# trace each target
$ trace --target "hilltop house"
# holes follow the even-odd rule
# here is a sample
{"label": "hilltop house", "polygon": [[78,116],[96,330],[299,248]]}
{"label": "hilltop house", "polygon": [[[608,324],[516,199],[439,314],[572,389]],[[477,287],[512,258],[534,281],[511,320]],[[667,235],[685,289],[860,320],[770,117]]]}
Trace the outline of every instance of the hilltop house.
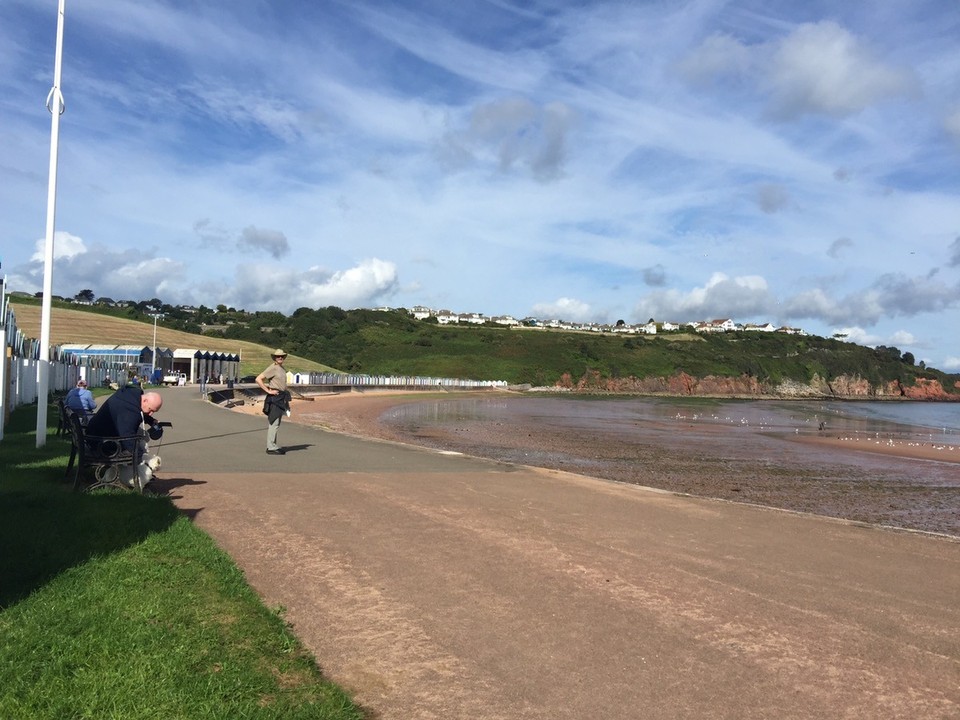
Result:
{"label": "hilltop house", "polygon": [[462,324],[470,324],[481,325],[487,322],[487,319],[482,313],[461,313],[458,317],[458,322]]}
{"label": "hilltop house", "polygon": [[528,316],[521,322],[509,315],[487,316],[482,313],[455,313],[448,310],[435,311],[425,306],[417,305],[409,312],[415,319],[423,320],[434,316],[439,324],[481,325],[489,323],[510,327],[524,326],[533,328],[604,333],[656,335],[660,331],[677,331],[685,327],[699,333],[720,333],[736,331],[767,332],[779,332],[806,335],[802,329],[787,327],[778,327],[769,322],[761,324],[739,324],[730,318],[724,318],[683,323],[665,322],[658,323],[653,320],[643,324],[628,324],[621,322],[616,325],[589,322],[577,323],[554,319],[545,320]]}

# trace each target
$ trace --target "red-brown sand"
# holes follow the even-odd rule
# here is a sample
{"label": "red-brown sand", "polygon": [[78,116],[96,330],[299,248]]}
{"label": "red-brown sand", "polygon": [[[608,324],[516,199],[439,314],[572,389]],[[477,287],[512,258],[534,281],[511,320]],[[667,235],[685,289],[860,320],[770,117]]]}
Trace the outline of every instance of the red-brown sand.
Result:
{"label": "red-brown sand", "polygon": [[[451,393],[392,391],[369,391],[314,395],[313,400],[293,400],[291,420],[346,434],[411,443],[510,462],[551,468],[694,495],[743,502],[878,524],[960,536],[960,484],[941,463],[960,464],[960,446],[832,436],[827,434],[766,436],[729,427],[661,422],[645,423],[629,441],[611,440],[598,431],[531,424],[525,419],[418,427],[384,422],[382,418],[390,409],[409,403],[476,397],[476,393]],[[890,476],[880,456],[895,458],[897,463],[930,460],[938,461],[934,468],[923,464]],[[260,403],[237,406],[240,411],[260,413]],[[502,398],[516,397],[516,393],[501,393]]]}

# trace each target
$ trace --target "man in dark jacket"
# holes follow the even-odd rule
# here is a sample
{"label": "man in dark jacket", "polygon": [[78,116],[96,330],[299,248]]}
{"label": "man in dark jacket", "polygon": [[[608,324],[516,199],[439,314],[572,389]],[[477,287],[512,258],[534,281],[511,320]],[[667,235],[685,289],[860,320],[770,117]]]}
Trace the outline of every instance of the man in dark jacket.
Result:
{"label": "man in dark jacket", "polygon": [[[136,435],[144,423],[150,426],[148,433],[151,439],[160,439],[163,430],[152,415],[162,407],[162,397],[156,392],[144,392],[138,387],[128,386],[118,390],[106,400],[89,421],[86,435],[96,437],[120,437]],[[131,444],[127,449],[133,449]]]}
{"label": "man in dark jacket", "polygon": [[[160,440],[164,429],[153,416],[162,406],[162,397],[156,392],[143,392],[140,387],[128,386],[120,389],[107,399],[89,421],[86,433],[88,437],[132,437],[138,435],[143,425],[149,425],[147,433],[151,440]],[[122,444],[125,450],[133,452],[139,443],[141,447],[141,460],[137,468],[124,467],[120,479],[135,487],[138,481],[140,490],[151,481],[154,473],[160,466],[160,457],[147,452],[146,438],[125,440]]]}

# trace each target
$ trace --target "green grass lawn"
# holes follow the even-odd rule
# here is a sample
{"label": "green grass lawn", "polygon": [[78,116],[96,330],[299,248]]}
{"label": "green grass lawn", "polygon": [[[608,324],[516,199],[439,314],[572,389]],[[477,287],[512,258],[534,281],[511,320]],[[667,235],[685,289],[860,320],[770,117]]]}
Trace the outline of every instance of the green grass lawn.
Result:
{"label": "green grass lawn", "polygon": [[[12,413],[0,449],[0,719],[95,719],[302,718],[358,719],[364,716],[343,691],[323,678],[315,662],[290,632],[280,612],[265,608],[232,561],[166,499],[119,492],[73,493],[63,477],[69,453],[69,442],[49,435],[45,447],[35,448],[36,405]],[[54,426],[57,410],[51,406],[47,415]]]}

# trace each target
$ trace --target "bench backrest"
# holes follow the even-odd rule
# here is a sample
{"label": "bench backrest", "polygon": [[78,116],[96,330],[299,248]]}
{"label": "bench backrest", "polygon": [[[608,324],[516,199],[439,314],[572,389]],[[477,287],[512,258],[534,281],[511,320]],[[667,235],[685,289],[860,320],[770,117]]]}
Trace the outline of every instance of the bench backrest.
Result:
{"label": "bench backrest", "polygon": [[142,458],[142,437],[140,433],[130,436],[110,437],[88,436],[80,413],[70,412],[70,419],[71,439],[78,455],[80,465],[97,465],[130,464],[137,466]]}

